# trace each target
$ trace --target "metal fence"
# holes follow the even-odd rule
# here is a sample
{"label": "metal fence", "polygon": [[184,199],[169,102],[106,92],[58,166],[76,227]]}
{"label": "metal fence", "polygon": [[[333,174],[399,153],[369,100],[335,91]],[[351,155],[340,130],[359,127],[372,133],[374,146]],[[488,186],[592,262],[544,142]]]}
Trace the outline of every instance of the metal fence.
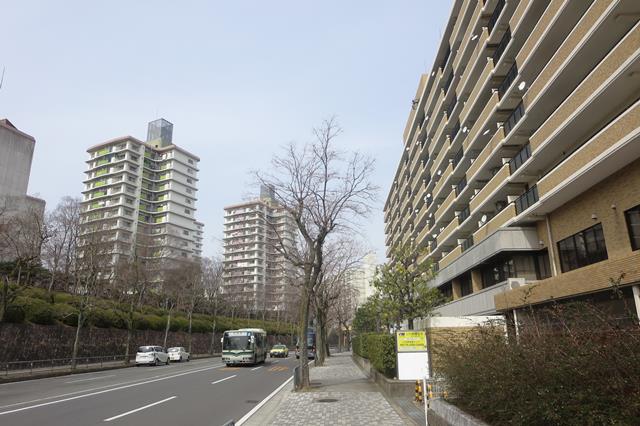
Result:
{"label": "metal fence", "polygon": [[[25,374],[32,375],[39,372],[47,372],[71,370],[73,365],[73,358],[59,358],[57,359],[36,360],[28,361],[17,361],[1,363],[2,373],[5,377],[12,375],[23,375]],[[102,368],[106,365],[117,365],[125,363],[125,355],[111,355],[109,356],[87,357],[78,357],[75,361],[76,369]],[[130,361],[135,359],[135,353],[129,356]]]}

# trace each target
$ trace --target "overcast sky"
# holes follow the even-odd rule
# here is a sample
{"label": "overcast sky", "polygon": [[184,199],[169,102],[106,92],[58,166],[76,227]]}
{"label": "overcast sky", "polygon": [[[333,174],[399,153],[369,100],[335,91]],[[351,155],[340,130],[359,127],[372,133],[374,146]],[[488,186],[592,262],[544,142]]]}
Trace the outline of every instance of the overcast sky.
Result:
{"label": "overcast sky", "polygon": [[224,205],[236,203],[254,191],[249,171],[268,167],[272,154],[289,141],[311,141],[311,129],[328,116],[336,115],[345,132],[338,141],[344,150],[359,150],[376,158],[375,182],[381,187],[379,206],[369,220],[362,221],[368,244],[384,260],[383,205],[402,151],[402,134],[420,74],[430,68],[451,7],[451,0],[370,0],[280,1],[276,0],[174,1],[3,0],[0,30],[0,69],[6,67],[4,85],[0,91],[0,119],[5,117],[37,140],[28,192],[44,198],[52,209],[63,195],[80,196],[88,146],[125,134],[145,140],[147,123],[160,116],[174,123],[174,143],[201,157],[197,218],[206,224],[205,255],[220,254]]}

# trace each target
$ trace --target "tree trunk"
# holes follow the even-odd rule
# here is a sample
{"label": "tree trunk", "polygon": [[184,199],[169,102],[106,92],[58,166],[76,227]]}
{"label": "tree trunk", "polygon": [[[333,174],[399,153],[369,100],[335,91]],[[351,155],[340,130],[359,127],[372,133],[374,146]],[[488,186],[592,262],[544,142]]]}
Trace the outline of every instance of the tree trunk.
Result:
{"label": "tree trunk", "polygon": [[134,318],[133,306],[131,303],[130,308],[128,315],[127,324],[127,334],[125,348],[125,364],[129,364],[130,360],[130,344],[132,337],[133,332]]}
{"label": "tree trunk", "polygon": [[78,314],[76,330],[72,352],[71,369],[75,371],[77,364],[77,358],[79,346],[80,336],[81,327],[84,320],[84,313],[81,309]]}
{"label": "tree trunk", "polygon": [[188,326],[188,351],[190,355],[192,348],[192,311],[189,311],[188,314],[189,325]]}
{"label": "tree trunk", "polygon": [[210,351],[209,351],[211,356],[212,355],[214,354],[215,346],[215,331],[216,321],[214,320],[212,324],[211,340]]}
{"label": "tree trunk", "polygon": [[409,330],[413,330],[414,328],[414,319],[412,318],[408,318],[408,328]]}
{"label": "tree trunk", "polygon": [[5,320],[5,316],[8,305],[9,291],[9,281],[8,276],[5,276],[3,280],[2,296],[3,300],[2,301],[2,312],[0,316],[3,322]]}
{"label": "tree trunk", "polygon": [[316,312],[317,325],[316,334],[316,356],[314,362],[316,366],[324,366],[325,354],[324,326],[324,321],[323,312],[319,309],[317,309]]}
{"label": "tree trunk", "polygon": [[168,336],[168,334],[170,327],[171,315],[171,311],[169,311],[167,318],[166,326],[165,331],[163,343],[163,347],[165,347],[166,348]]}
{"label": "tree trunk", "polygon": [[301,307],[299,328],[298,343],[300,357],[299,360],[299,374],[300,382],[297,384],[296,391],[306,389],[310,387],[308,360],[307,340],[310,300],[308,286],[304,286],[302,293]]}

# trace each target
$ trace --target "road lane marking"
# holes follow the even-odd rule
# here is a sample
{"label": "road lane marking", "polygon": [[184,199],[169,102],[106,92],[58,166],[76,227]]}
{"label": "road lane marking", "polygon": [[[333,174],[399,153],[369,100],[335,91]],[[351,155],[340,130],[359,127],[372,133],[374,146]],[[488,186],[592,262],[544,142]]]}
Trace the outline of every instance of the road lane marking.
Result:
{"label": "road lane marking", "polygon": [[237,375],[233,375],[228,377],[212,382],[211,384],[215,384],[228,380],[232,378],[237,377]]}
{"label": "road lane marking", "polygon": [[274,360],[276,361],[271,361],[272,364],[276,364],[279,363],[279,360]]}
{"label": "road lane marking", "polygon": [[172,397],[167,398],[138,408],[106,419],[104,419],[105,422],[109,422],[113,420],[132,414],[151,407],[168,401],[176,398],[176,396],[172,396]]}
{"label": "road lane marking", "polygon": [[234,424],[237,426],[241,426],[253,415],[282,389],[289,383],[293,380],[293,376],[292,376],[283,383],[263,400],[251,410],[237,422]]}
{"label": "road lane marking", "polygon": [[[85,392],[90,392],[99,390],[111,387],[124,385],[140,381],[164,377],[166,375],[154,375],[156,376],[144,377],[140,378],[123,382],[92,388],[57,395],[26,401],[0,406],[0,410],[1,409],[43,401],[58,398],[79,394]],[[191,370],[187,370],[188,372],[192,371],[196,372],[203,371],[211,369],[219,369],[224,367],[223,365],[215,367],[207,368],[197,367]]]}
{"label": "road lane marking", "polygon": [[262,368],[262,366],[257,366],[259,367],[252,368],[251,371],[254,371],[258,369]]}
{"label": "road lane marking", "polygon": [[289,369],[288,367],[284,366],[275,366],[270,368],[269,367],[268,371],[277,372],[281,371],[285,371]]}
{"label": "road lane marking", "polygon": [[76,383],[94,380],[112,377],[114,377],[117,375],[105,375],[107,376],[102,376],[89,378],[77,380],[70,381],[64,382],[65,384]]}
{"label": "road lane marking", "polygon": [[[173,378],[195,373],[219,368],[221,367],[208,367],[210,368],[199,369],[159,378],[151,380],[147,380],[142,382],[130,384],[113,388],[90,393],[54,401],[43,403],[2,412],[0,412],[0,416],[4,415],[36,408],[60,403],[78,399],[97,395],[114,391],[143,385]],[[50,397],[48,398],[44,398],[41,400],[55,398],[57,397]],[[25,404],[24,403],[12,404],[15,405]],[[72,393],[70,394],[79,393],[82,391]]]}

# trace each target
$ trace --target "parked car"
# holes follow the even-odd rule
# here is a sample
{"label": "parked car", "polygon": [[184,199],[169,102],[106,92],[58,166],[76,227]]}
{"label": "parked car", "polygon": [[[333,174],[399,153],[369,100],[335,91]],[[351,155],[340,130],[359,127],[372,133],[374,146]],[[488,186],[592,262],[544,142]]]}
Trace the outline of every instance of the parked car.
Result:
{"label": "parked car", "polygon": [[158,365],[163,363],[168,365],[170,361],[169,356],[163,347],[157,346],[140,346],[137,352],[135,361],[137,366],[145,364],[148,365]]}
{"label": "parked car", "polygon": [[270,357],[278,357],[287,358],[289,354],[289,350],[288,349],[285,345],[281,344],[277,344],[272,347],[272,348],[270,352]]}
{"label": "parked car", "polygon": [[184,347],[172,347],[168,349],[169,360],[174,361],[180,361],[178,362],[187,361],[187,363],[190,359],[190,354],[186,351]]}

